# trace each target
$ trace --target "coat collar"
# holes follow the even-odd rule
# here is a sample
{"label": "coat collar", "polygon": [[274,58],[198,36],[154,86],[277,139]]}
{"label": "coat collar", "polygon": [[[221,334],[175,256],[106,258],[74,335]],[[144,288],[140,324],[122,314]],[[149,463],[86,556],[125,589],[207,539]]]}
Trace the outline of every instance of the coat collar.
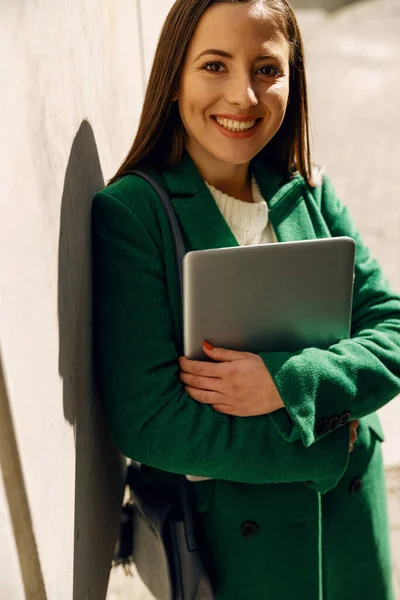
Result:
{"label": "coat collar", "polygon": [[[173,205],[190,249],[199,250],[213,248],[238,246],[237,242],[200,174],[189,154],[185,152],[180,162],[176,165],[162,173],[165,182],[170,194]],[[304,181],[299,175],[287,181],[275,172],[265,167],[260,160],[254,159],[251,166],[262,194],[270,209],[270,218],[276,234],[278,241],[288,241],[292,239],[302,239],[310,236],[310,232],[298,232],[297,237],[293,237],[293,229],[287,221],[288,217],[294,212],[303,198],[304,188]]]}

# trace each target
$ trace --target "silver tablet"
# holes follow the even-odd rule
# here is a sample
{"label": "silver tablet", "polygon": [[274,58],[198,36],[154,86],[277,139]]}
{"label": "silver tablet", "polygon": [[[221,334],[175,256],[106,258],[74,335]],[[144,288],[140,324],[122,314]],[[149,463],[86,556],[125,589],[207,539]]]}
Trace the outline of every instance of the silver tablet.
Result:
{"label": "silver tablet", "polygon": [[185,356],[192,359],[206,359],[201,346],[204,340],[220,347],[257,353],[264,351],[292,351],[311,346],[325,348],[349,336],[350,332],[354,271],[355,243],[349,236],[325,239],[276,243],[262,245],[193,251],[185,255],[183,266],[184,287],[183,308]]}

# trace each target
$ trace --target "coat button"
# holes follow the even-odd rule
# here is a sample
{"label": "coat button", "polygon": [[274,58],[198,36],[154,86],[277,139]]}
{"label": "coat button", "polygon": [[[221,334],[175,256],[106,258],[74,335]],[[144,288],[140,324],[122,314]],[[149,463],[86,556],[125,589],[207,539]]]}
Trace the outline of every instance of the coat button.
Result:
{"label": "coat button", "polygon": [[241,532],[244,537],[251,538],[255,537],[259,532],[259,527],[256,523],[252,522],[244,522],[241,526]]}
{"label": "coat button", "polygon": [[324,418],[320,418],[316,425],[316,431],[317,435],[321,436],[328,432],[329,428],[329,424],[328,419]]}
{"label": "coat button", "polygon": [[357,477],[351,481],[349,488],[349,492],[352,494],[355,494],[359,492],[362,486],[362,481],[361,479]]}
{"label": "coat button", "polygon": [[329,420],[329,430],[330,432],[336,429],[339,425],[339,417],[335,416],[332,416]]}
{"label": "coat button", "polygon": [[339,425],[342,426],[346,425],[350,418],[351,414],[350,412],[345,412],[343,413],[342,413],[339,419]]}

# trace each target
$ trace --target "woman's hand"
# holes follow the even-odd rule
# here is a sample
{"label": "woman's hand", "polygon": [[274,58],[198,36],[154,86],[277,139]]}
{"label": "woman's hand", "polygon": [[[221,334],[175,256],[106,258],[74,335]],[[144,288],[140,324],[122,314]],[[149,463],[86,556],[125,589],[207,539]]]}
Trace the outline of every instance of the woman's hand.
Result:
{"label": "woman's hand", "polygon": [[[181,356],[179,360],[180,372],[180,379],[185,385],[185,390],[195,400],[204,404],[210,404],[215,411],[229,415],[238,416],[257,416],[271,413],[279,409],[284,408],[284,404],[269,372],[261,358],[255,354],[224,349],[214,347],[206,341],[203,346],[204,353],[215,362],[194,361]],[[360,420],[350,421],[349,452],[352,452],[358,436],[357,431]]]}
{"label": "woman's hand", "polygon": [[240,352],[214,347],[206,341],[203,346],[204,353],[215,362],[209,362],[190,360],[184,357],[179,358],[180,378],[185,385],[185,389],[194,400],[204,404],[210,404],[215,411],[229,415],[245,417],[268,414],[284,407],[282,400],[270,374],[263,361],[258,355],[246,352]]}

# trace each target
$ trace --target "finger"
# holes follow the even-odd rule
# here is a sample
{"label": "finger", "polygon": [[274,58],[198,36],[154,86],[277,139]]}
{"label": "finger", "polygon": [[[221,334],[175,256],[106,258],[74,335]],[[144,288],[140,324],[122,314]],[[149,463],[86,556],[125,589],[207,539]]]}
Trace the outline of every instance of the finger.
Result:
{"label": "finger", "polygon": [[350,443],[349,450],[350,453],[353,451],[354,447],[352,443]]}
{"label": "finger", "polygon": [[178,361],[181,371],[195,375],[199,376],[212,377],[221,377],[221,369],[222,365],[210,362],[192,360],[185,358],[187,357],[181,356]]}
{"label": "finger", "polygon": [[189,386],[185,386],[185,390],[191,397],[193,399],[203,404],[216,404],[221,403],[222,399],[222,395],[218,392],[204,390]]}
{"label": "finger", "polygon": [[248,357],[249,353],[245,352],[241,352],[233,350],[216,347],[212,346],[213,345],[206,341],[203,344],[203,350],[207,356],[218,362],[230,362],[238,360],[242,360]]}
{"label": "finger", "polygon": [[221,378],[205,377],[199,376],[184,372],[180,370],[180,380],[185,384],[190,386],[194,388],[212,391],[216,391],[221,392],[223,384]]}

